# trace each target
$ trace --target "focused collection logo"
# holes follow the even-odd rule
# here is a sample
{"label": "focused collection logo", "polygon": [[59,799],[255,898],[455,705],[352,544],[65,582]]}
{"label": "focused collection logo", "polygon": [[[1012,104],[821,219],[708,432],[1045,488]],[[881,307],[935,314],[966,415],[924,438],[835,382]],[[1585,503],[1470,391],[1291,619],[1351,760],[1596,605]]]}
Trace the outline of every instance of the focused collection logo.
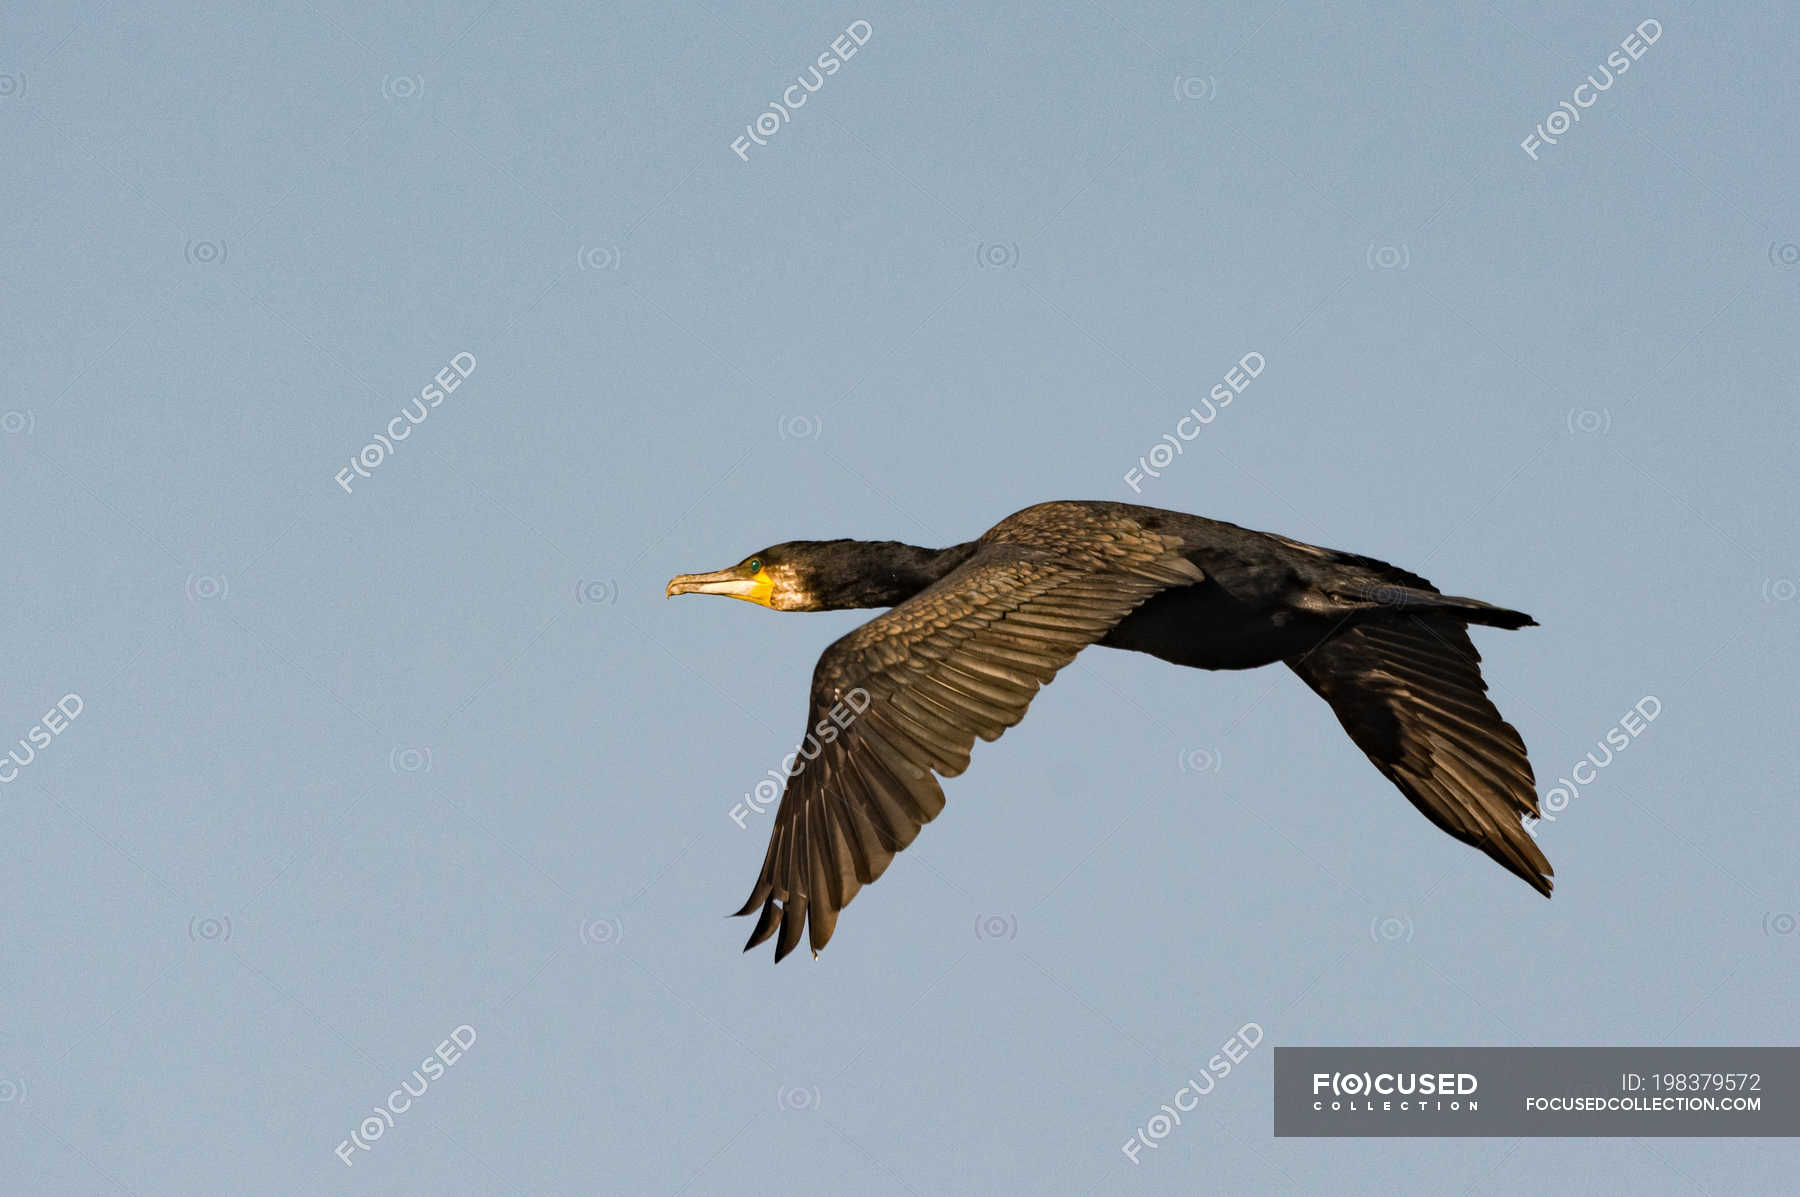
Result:
{"label": "focused collection logo", "polygon": [[1313,1111],[1402,1112],[1479,1110],[1479,1103],[1472,1098],[1478,1088],[1478,1079],[1473,1073],[1364,1072],[1315,1072],[1312,1076]]}

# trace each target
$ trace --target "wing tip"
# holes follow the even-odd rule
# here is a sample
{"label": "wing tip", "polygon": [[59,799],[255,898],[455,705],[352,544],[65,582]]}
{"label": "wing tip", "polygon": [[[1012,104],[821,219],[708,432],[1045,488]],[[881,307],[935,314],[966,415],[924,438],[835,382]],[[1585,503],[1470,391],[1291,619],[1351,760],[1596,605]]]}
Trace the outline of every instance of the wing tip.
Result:
{"label": "wing tip", "polygon": [[768,901],[771,893],[771,887],[765,882],[759,881],[742,907],[726,917],[744,917],[756,910]]}
{"label": "wing tip", "polygon": [[1537,877],[1528,879],[1536,890],[1546,899],[1550,899],[1553,895],[1555,883],[1553,876],[1554,871],[1546,861]]}

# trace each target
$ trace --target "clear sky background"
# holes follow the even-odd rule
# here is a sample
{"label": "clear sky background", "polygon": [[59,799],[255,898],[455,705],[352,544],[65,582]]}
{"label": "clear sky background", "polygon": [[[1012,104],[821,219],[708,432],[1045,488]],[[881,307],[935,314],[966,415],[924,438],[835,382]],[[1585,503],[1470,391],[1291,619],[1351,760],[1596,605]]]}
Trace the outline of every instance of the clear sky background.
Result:
{"label": "clear sky background", "polygon": [[[28,1194],[352,1193],[1765,1193],[1790,1190],[1800,1151],[1788,1140],[1273,1140],[1274,1044],[1792,1044],[1800,954],[1795,716],[1800,255],[1793,4],[1075,4],[314,3],[9,5],[0,25],[0,575],[6,598],[0,746],[22,739],[69,693],[81,710],[0,791],[0,1189]],[[738,954],[772,813],[730,813],[798,741],[816,655],[868,613],[782,615],[720,600],[663,601],[663,582],[786,539],[858,536],[947,545],[1048,498],[1136,499],[1377,556],[1540,619],[1539,629],[1475,632],[1498,704],[1525,737],[1546,791],[1648,695],[1661,714],[1538,835],[1558,874],[1551,902],[1419,817],[1285,669],[1216,675],[1095,649],[947,788],[948,809],[846,913],[821,961]],[[1266,1040],[1136,1166],[1120,1147],[1248,1021]],[[1134,496],[1124,476],[1249,351],[1265,372]],[[1520,146],[1646,17],[1663,33],[1554,145]],[[731,144],[855,20],[868,42],[743,158]],[[338,1147],[462,1025],[475,1040],[368,1149]],[[476,367],[366,478],[350,464],[459,352]]]}

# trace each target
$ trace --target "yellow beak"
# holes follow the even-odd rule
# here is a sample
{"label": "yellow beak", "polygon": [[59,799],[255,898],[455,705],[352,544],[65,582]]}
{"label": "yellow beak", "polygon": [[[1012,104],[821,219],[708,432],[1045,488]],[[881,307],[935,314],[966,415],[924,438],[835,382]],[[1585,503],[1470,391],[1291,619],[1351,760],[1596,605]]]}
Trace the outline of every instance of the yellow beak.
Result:
{"label": "yellow beak", "polygon": [[766,570],[759,570],[755,575],[747,576],[736,568],[707,573],[678,575],[668,582],[664,597],[687,593],[726,595],[768,607],[774,582]]}

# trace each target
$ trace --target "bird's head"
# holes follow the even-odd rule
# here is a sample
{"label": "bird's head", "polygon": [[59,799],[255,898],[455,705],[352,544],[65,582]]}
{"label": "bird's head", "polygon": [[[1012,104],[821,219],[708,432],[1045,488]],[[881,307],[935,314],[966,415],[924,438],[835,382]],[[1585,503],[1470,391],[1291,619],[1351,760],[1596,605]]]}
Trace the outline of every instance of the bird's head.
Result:
{"label": "bird's head", "polygon": [[792,541],[770,546],[727,568],[715,572],[678,575],[667,583],[666,596],[690,593],[727,595],[781,611],[814,611],[891,606],[913,595],[936,579],[950,563],[943,551],[884,541],[834,540],[826,541]]}
{"label": "bird's head", "polygon": [[666,596],[690,593],[726,595],[781,611],[805,611],[826,609],[812,584],[815,553],[811,552],[818,542],[789,542],[764,549],[727,568],[711,572],[678,575],[667,583]]}

